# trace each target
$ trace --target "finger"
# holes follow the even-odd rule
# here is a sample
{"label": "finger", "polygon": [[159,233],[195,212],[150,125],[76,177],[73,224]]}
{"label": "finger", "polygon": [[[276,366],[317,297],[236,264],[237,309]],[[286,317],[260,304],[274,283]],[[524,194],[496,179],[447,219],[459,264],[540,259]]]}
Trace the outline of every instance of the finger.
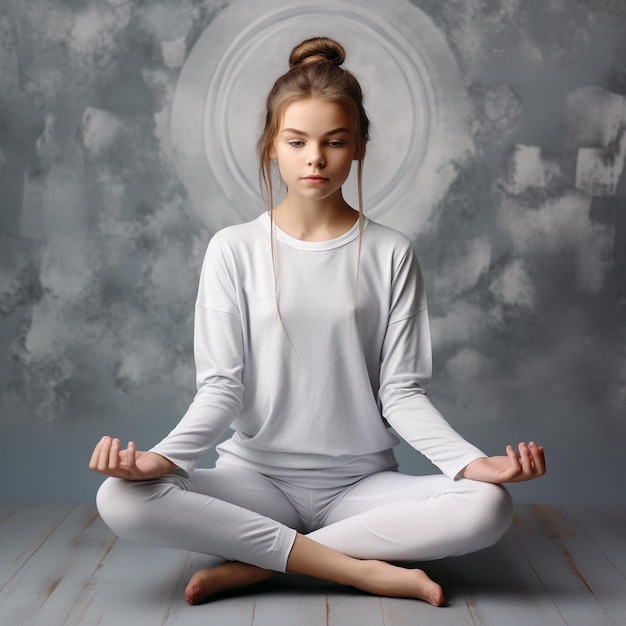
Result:
{"label": "finger", "polygon": [[534,466],[537,474],[542,475],[546,472],[546,468],[544,450],[543,446],[539,446],[534,442],[530,442],[530,449],[533,459]]}
{"label": "finger", "polygon": [[110,437],[105,436],[103,440],[100,445],[100,453],[98,458],[97,467],[97,471],[105,473],[108,468],[109,458],[111,446],[112,442]]}
{"label": "finger", "polygon": [[114,438],[111,443],[110,452],[109,450],[108,469],[116,469],[119,467],[120,455],[120,441],[118,438]]}
{"label": "finger", "polygon": [[509,479],[513,478],[515,474],[518,474],[522,469],[519,457],[512,445],[508,445],[506,449],[507,455],[511,463],[509,475]]}
{"label": "finger", "polygon": [[92,470],[96,470],[98,466],[98,461],[100,456],[100,452],[101,446],[105,439],[104,436],[98,443],[95,447],[91,456],[89,463],[89,468]]}
{"label": "finger", "polygon": [[130,471],[134,471],[136,468],[136,447],[134,441],[129,441],[127,446],[126,455],[126,461],[127,467]]}
{"label": "finger", "polygon": [[527,444],[525,442],[521,442],[518,446],[521,467],[524,474],[528,475],[533,472],[533,461],[530,454]]}
{"label": "finger", "polygon": [[508,445],[506,448],[507,455],[511,461],[512,465],[519,467],[520,465],[519,457],[513,447],[514,446]]}

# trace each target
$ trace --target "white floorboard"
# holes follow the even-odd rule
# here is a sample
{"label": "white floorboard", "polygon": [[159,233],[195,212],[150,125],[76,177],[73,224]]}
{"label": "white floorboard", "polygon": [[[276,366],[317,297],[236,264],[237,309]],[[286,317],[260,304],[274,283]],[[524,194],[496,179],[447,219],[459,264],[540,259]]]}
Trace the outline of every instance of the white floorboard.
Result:
{"label": "white floorboard", "polygon": [[355,590],[297,576],[279,575],[271,581],[198,607],[187,606],[182,592],[191,573],[214,562],[206,556],[137,545],[117,539],[101,521],[92,505],[67,504],[0,504],[0,624],[26,626],[143,624],[245,626],[326,626],[493,625],[626,625],[626,508],[517,506],[514,525],[497,545],[479,553],[420,565],[444,587],[449,602],[438,609],[417,601],[374,597]]}

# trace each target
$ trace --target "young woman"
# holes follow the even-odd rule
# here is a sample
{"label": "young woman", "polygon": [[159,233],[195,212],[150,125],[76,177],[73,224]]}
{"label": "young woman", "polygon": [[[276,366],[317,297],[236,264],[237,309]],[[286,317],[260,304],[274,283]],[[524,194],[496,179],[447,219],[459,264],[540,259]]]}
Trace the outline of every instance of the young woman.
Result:
{"label": "young woman", "polygon": [[[422,277],[409,239],[370,220],[347,204],[341,192],[353,161],[359,161],[359,190],[369,126],[358,81],[342,67],[344,50],[335,40],[316,38],[299,44],[291,53],[289,71],[277,80],[268,97],[265,129],[258,145],[269,210],[252,222],[222,230],[210,241],[203,266],[196,308],[195,341],[198,393],[177,427],[151,451],[137,452],[132,441],[122,450],[118,438],[103,437],[93,452],[89,468],[110,477],[98,491],[97,503],[102,518],[121,537],[223,557],[226,563],[194,573],[185,590],[187,601],[195,605],[220,592],[264,580],[277,571],[300,573],[350,585],[374,594],[418,598],[440,606],[445,600],[441,587],[420,570],[391,565],[388,561],[422,561],[467,553],[494,544],[506,530],[511,520],[511,500],[502,483],[533,479],[545,472],[543,448],[533,443],[508,448],[504,456],[488,457],[455,432],[430,402],[425,392],[431,371],[431,346]],[[399,473],[392,449],[398,441],[388,425],[441,469],[442,475],[412,476]],[[195,469],[198,459],[230,426],[235,434],[218,447],[219,459],[214,469]],[[276,163],[287,194],[273,207],[272,163]]]}

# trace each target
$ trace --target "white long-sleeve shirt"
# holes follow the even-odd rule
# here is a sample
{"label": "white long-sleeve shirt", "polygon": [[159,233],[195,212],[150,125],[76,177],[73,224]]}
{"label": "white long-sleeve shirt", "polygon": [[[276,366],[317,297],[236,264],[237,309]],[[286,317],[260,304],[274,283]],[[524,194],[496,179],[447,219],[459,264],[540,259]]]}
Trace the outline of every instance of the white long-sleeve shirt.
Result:
{"label": "white long-sleeve shirt", "polygon": [[367,219],[364,224],[356,300],[355,292],[359,239],[358,224],[336,240],[308,242],[295,239],[276,228],[279,318],[270,243],[270,221],[267,212],[253,221],[221,230],[209,243],[202,270],[195,316],[195,351],[198,393],[180,423],[152,450],[169,459],[186,472],[192,472],[201,455],[212,446],[230,426],[236,433],[223,447],[235,446],[238,455],[287,468],[332,467],[337,458],[387,451],[399,442],[388,424],[411,445],[425,455],[447,475],[454,478],[470,461],[486,455],[455,432],[429,401],[425,391],[431,375],[431,345],[426,301],[421,273],[410,241],[398,232]]}

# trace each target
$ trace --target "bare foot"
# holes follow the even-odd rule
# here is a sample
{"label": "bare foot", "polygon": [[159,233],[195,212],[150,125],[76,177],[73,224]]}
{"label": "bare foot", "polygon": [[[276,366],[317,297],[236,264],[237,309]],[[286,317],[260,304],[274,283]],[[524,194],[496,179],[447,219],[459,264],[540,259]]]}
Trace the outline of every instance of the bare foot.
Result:
{"label": "bare foot", "polygon": [[446,601],[442,588],[419,569],[409,569],[378,560],[361,560],[347,556],[301,535],[297,534],[287,562],[287,571],[307,575],[351,586],[375,595],[391,597],[414,598],[426,601],[435,606],[440,606]]}
{"label": "bare foot", "polygon": [[276,572],[259,568],[255,566],[237,562],[227,562],[212,568],[199,570],[192,575],[185,589],[185,596],[188,603],[194,605],[207,602],[211,597],[229,590],[261,582],[273,576]]}
{"label": "bare foot", "polygon": [[353,585],[363,590],[377,595],[393,597],[416,598],[427,602],[434,606],[440,606],[445,603],[445,597],[441,586],[429,578],[423,570],[406,568],[392,565],[382,561],[363,561],[366,571],[366,576]]}

